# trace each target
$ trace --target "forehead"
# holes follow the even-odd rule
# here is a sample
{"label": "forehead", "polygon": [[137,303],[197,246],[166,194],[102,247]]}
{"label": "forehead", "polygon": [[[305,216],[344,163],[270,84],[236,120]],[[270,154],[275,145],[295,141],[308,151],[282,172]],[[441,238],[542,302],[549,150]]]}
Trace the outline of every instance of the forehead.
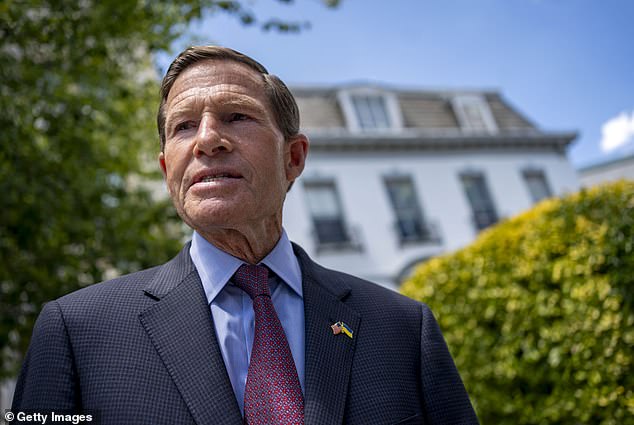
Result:
{"label": "forehead", "polygon": [[198,62],[186,68],[176,79],[166,99],[166,106],[169,107],[182,101],[191,96],[200,95],[210,95],[214,93],[225,92],[257,98],[265,101],[264,79],[261,74],[241,63],[230,60],[209,59]]}

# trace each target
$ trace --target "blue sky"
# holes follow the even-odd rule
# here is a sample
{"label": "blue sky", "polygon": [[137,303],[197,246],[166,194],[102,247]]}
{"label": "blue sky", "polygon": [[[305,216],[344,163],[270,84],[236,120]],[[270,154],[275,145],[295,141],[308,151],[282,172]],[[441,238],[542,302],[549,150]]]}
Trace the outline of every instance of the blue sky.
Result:
{"label": "blue sky", "polygon": [[[324,8],[318,0],[297,0],[291,7],[272,0],[260,0],[247,3],[261,18],[278,17],[311,22],[311,28],[299,34],[265,33],[254,27],[242,27],[235,19],[222,15],[211,15],[190,29],[199,42],[222,44],[251,55],[290,85],[337,84],[355,81],[372,81],[400,87],[495,89],[542,129],[557,131],[578,130],[579,137],[569,151],[569,157],[577,167],[634,152],[634,0],[344,0],[339,8],[333,10]],[[608,137],[603,143],[612,146],[611,150],[602,149],[603,127],[607,124]]]}

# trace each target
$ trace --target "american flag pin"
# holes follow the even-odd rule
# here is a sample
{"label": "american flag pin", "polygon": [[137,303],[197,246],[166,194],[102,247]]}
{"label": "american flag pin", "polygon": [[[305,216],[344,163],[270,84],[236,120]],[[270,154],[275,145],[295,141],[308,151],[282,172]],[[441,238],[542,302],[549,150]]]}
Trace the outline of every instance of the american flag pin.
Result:
{"label": "american flag pin", "polygon": [[343,322],[339,321],[330,326],[332,330],[334,335],[342,334],[342,333],[346,335],[350,338],[353,338],[353,332],[351,328]]}

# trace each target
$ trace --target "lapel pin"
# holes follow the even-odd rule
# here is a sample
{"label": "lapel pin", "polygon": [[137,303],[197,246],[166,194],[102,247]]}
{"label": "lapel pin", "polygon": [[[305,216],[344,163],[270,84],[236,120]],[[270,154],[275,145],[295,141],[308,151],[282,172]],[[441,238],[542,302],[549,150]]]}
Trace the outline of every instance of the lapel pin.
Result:
{"label": "lapel pin", "polygon": [[342,334],[342,333],[346,335],[350,338],[353,338],[353,332],[351,328],[343,322],[341,321],[334,323],[331,327],[334,335]]}

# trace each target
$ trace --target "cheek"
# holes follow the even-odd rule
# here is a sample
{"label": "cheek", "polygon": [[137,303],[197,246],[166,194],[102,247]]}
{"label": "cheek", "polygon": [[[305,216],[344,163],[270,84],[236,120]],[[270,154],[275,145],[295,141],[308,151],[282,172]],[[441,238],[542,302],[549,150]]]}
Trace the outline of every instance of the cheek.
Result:
{"label": "cheek", "polygon": [[170,193],[171,196],[174,196],[178,194],[179,192],[178,190],[179,186],[177,181],[173,178],[169,180],[168,185],[168,189]]}
{"label": "cheek", "polygon": [[165,157],[166,179],[168,187],[171,193],[177,191],[181,184],[184,173],[184,169],[183,166],[179,160],[180,157],[172,150],[165,152]]}
{"label": "cheek", "polygon": [[171,198],[179,197],[181,182],[181,178],[175,174],[173,169],[168,168],[166,175],[166,186],[169,194]]}

